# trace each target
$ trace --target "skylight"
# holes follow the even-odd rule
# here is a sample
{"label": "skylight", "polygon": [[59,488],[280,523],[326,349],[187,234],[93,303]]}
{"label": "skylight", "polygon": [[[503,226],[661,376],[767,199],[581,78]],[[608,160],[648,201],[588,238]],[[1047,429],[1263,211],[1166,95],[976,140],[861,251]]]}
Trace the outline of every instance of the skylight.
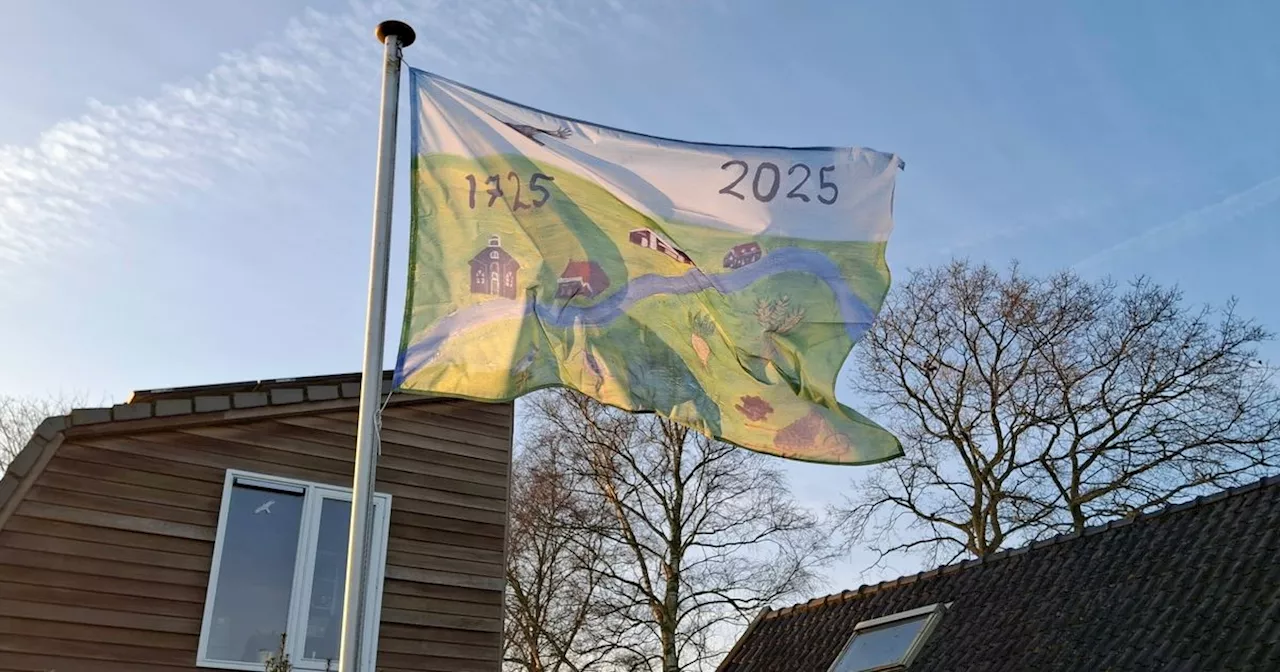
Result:
{"label": "skylight", "polygon": [[853,634],[829,672],[861,672],[902,669],[906,668],[922,647],[945,609],[945,605],[937,604],[857,623]]}

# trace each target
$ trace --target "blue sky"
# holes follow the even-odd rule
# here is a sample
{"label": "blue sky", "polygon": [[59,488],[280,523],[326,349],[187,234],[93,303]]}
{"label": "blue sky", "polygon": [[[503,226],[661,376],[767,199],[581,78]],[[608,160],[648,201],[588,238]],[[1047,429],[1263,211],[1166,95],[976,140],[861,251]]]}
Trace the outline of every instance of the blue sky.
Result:
{"label": "blue sky", "polygon": [[[1088,276],[1145,274],[1182,287],[1191,302],[1240,301],[1239,311],[1280,330],[1280,40],[1280,5],[1262,0],[1231,3],[1083,2],[1057,7],[986,1],[958,4],[568,0],[380,2],[226,0],[216,3],[72,0],[56,3],[18,0],[0,8],[0,22],[9,27],[0,54],[0,395],[77,392],[121,401],[133,389],[351,371],[360,367],[368,257],[380,50],[371,30],[383,18],[405,18],[419,30],[407,62],[512,99],[563,114],[657,135],[714,142],[783,145],[862,145],[903,155],[889,261],[895,274],[960,255],[1003,265],[1015,258],[1037,273],[1072,266]],[[401,134],[387,362],[393,357],[404,286],[407,134]],[[829,501],[848,489],[851,469],[787,464],[809,502]],[[915,568],[909,562],[861,576],[856,558],[833,575],[832,590]]]}

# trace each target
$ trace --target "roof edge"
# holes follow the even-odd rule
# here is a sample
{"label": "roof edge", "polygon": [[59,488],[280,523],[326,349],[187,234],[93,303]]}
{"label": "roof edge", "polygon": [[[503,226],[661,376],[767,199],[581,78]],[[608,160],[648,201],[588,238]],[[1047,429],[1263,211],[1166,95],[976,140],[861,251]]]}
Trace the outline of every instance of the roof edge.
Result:
{"label": "roof edge", "polygon": [[[134,392],[126,402],[109,407],[73,409],[65,415],[51,416],[40,423],[27,443],[14,457],[0,479],[0,525],[1,529],[15,499],[19,500],[42,470],[52,447],[60,444],[67,430],[96,427],[118,422],[131,422],[130,426],[153,424],[146,421],[194,419],[203,415],[211,418],[218,413],[269,412],[278,408],[324,402],[350,402],[359,398],[361,373],[277,379]],[[380,394],[390,394],[397,398],[388,399],[388,403],[406,403],[455,400],[455,398],[397,392],[392,388],[392,371],[384,371]]]}
{"label": "roof edge", "polygon": [[[229,395],[238,392],[258,392],[287,387],[304,387],[327,385],[359,384],[362,378],[360,371],[350,373],[254,380],[203,385],[147,389],[134,391],[125,403],[129,403],[188,398],[212,395]],[[393,380],[394,370],[384,370],[382,374],[384,388]]]}
{"label": "roof edge", "polygon": [[732,647],[726,653],[717,667],[715,672],[722,672],[733,659],[734,656],[751,634],[759,622],[763,620],[771,611],[770,607],[766,605],[759,610],[756,615],[748,624],[744,630],[738,637]]}
{"label": "roof edge", "polygon": [[41,432],[50,421],[46,420],[40,427],[32,439],[12,461],[0,480],[0,531],[16,510],[26,494],[31,488],[63,441],[62,431],[55,431],[46,439]]}
{"label": "roof edge", "polygon": [[[988,564],[1006,558],[1025,554],[1035,550],[1056,546],[1130,525],[1136,522],[1162,517],[1201,507],[1267,487],[1280,486],[1280,474],[1265,477],[1249,483],[1225,489],[1155,510],[1086,527],[1083,531],[1063,533],[1044,539],[1030,542],[1017,548],[1001,550],[982,556],[891,579],[874,584],[865,584],[855,589],[830,594],[773,610],[768,614],[767,618],[778,618],[797,611],[815,608],[835,602],[843,601],[960,571],[973,566]],[[749,633],[749,629],[739,639],[744,639]]]}

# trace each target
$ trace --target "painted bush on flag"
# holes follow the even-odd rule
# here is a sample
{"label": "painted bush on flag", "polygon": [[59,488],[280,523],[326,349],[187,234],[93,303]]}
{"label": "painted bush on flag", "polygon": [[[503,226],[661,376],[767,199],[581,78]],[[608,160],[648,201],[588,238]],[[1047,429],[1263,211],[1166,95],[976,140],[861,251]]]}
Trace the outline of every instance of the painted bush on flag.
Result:
{"label": "painted bush on flag", "polygon": [[835,399],[836,376],[852,346],[870,325],[889,287],[884,249],[891,227],[896,156],[855,148],[796,149],[708,145],[659,139],[555,116],[503,100],[427,73],[412,69],[412,211],[410,277],[395,385],[405,391],[488,400],[508,400],[543,387],[563,384],[627,411],[653,411],[739,446],[792,458],[835,463],[867,463],[895,457],[902,451],[895,437]]}

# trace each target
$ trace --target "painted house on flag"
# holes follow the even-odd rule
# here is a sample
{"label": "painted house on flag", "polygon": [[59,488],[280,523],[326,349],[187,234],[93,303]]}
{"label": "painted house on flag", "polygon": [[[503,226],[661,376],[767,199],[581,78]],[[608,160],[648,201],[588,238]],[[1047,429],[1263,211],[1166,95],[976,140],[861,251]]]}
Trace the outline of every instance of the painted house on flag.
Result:
{"label": "painted house on flag", "polygon": [[743,267],[760,260],[763,255],[763,251],[758,242],[752,242],[740,244],[730,249],[725,255],[723,261],[723,266],[726,268],[734,269]]}
{"label": "painted house on flag", "polygon": [[471,259],[471,293],[476,294],[486,294],[511,299],[516,298],[519,263],[501,247],[500,237],[496,234],[489,237],[488,245]]}
{"label": "painted house on flag", "polygon": [[629,231],[629,241],[634,244],[658,251],[681,263],[692,264],[691,258],[655,232],[648,228],[638,228]]}
{"label": "painted house on flag", "polygon": [[576,296],[580,296],[588,298],[597,296],[609,287],[609,279],[603,270],[597,263],[590,261],[570,261],[558,280],[556,298],[572,298]]}

